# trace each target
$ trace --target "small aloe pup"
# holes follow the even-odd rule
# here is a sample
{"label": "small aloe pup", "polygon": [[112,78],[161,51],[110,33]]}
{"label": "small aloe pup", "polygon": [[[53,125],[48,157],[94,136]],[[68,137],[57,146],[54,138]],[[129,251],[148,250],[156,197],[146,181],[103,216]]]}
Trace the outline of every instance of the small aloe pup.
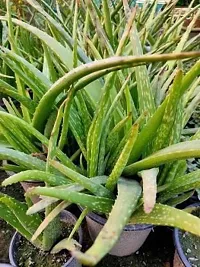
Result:
{"label": "small aloe pup", "polygon": [[[199,171],[185,175],[186,158],[200,156],[199,131],[189,141],[181,142],[182,131],[198,102],[199,96],[197,88],[199,82],[200,62],[196,63],[187,73],[183,73],[181,61],[199,56],[199,52],[181,52],[189,46],[187,40],[191,26],[181,38],[177,33],[182,21],[178,20],[175,33],[171,22],[166,26],[170,29],[164,39],[157,39],[159,20],[155,12],[156,0],[138,16],[145,16],[147,10],[150,17],[147,35],[134,21],[138,14],[129,8],[127,1],[122,1],[110,10],[108,1],[104,0],[100,9],[91,1],[76,1],[67,9],[71,13],[63,14],[57,5],[57,14],[48,6],[42,7],[36,1],[26,0],[46,19],[49,29],[48,33],[42,31],[33,26],[9,16],[1,17],[2,21],[8,21],[10,34],[12,38],[12,29],[25,29],[42,41],[43,51],[37,51],[43,59],[31,57],[27,59],[25,47],[15,39],[14,48],[1,47],[0,56],[3,62],[14,72],[16,83],[11,89],[8,83],[2,83],[9,95],[18,99],[21,104],[21,114],[12,105],[7,103],[7,111],[0,111],[0,122],[1,132],[11,147],[0,146],[0,159],[6,159],[16,164],[4,166],[17,172],[3,182],[4,186],[21,181],[36,180],[45,182],[47,186],[32,188],[25,196],[39,195],[43,197],[41,201],[28,209],[26,217],[45,208],[45,217],[32,236],[31,241],[37,240],[43,231],[43,244],[49,245],[45,249],[51,248],[52,242],[48,237],[56,237],[58,225],[58,214],[70,203],[80,204],[84,209],[67,242],[58,244],[60,249],[67,246],[84,217],[91,211],[105,216],[106,222],[91,248],[85,252],[73,251],[73,255],[85,265],[95,265],[113,248],[127,224],[146,224],[175,226],[200,236],[200,220],[185,212],[172,207],[190,196],[200,186]],[[167,6],[162,15],[166,16],[174,9],[172,4]],[[35,157],[35,153],[41,154],[44,148],[46,154],[45,161]],[[166,41],[176,34],[180,37],[171,45]],[[150,42],[152,52],[142,55],[145,48]],[[160,47],[162,51],[173,52],[165,54],[155,53]],[[153,22],[157,22],[157,30],[152,28]],[[92,42],[86,38],[94,34]],[[82,20],[87,22],[84,30]],[[26,92],[30,87],[32,95]],[[102,10],[105,17],[101,18]],[[73,32],[73,37],[68,32]],[[119,17],[121,22],[118,26]]]}

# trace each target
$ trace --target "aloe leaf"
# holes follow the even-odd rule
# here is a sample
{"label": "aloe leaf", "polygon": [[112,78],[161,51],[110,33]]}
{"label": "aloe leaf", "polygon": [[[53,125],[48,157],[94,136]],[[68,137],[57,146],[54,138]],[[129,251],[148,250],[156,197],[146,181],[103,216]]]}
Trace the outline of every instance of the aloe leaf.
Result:
{"label": "aloe leaf", "polygon": [[118,195],[115,202],[111,212],[106,222],[91,248],[90,248],[84,253],[77,251],[73,251],[72,254],[81,262],[86,265],[95,266],[112,248],[119,238],[122,232],[124,227],[129,220],[132,213],[136,208],[141,192],[141,188],[139,184],[134,180],[130,180],[120,179],[118,183]]}
{"label": "aloe leaf", "polygon": [[195,191],[193,190],[186,193],[181,194],[183,195],[177,196],[177,195],[169,199],[166,203],[168,206],[172,206],[175,207],[180,204],[186,201],[191,197],[193,196]]}
{"label": "aloe leaf", "polygon": [[80,115],[80,120],[82,120],[83,124],[85,136],[86,134],[86,137],[89,130],[89,128],[91,124],[91,119],[92,121],[90,113],[88,109],[86,100],[84,99],[84,95],[82,91],[79,91],[76,96],[76,103],[78,111],[78,112]]}
{"label": "aloe leaf", "polygon": [[34,187],[36,188],[32,188],[28,191],[27,195],[32,195],[34,194],[46,196],[53,197],[64,200],[81,205],[82,206],[87,207],[91,210],[92,210],[104,213],[109,213],[111,209],[113,204],[113,200],[108,198],[96,196],[88,195],[83,193],[73,192],[70,188],[68,189],[62,189],[47,187],[48,188],[38,187]]}
{"label": "aloe leaf", "polygon": [[52,204],[57,202],[58,200],[59,199],[48,197],[43,197],[43,198],[34,204],[35,205],[30,206],[26,213],[27,215],[31,215],[42,211],[47,207]]}
{"label": "aloe leaf", "polygon": [[193,65],[195,66],[192,66],[188,72],[187,72],[182,81],[182,87],[181,92],[182,90],[182,96],[186,91],[187,90],[188,90],[194,81],[200,74],[200,60],[198,61]]}
{"label": "aloe leaf", "polygon": [[6,108],[9,113],[20,118],[22,118],[22,115],[21,114],[13,103],[11,99],[9,97],[8,100],[4,98],[2,100]]}
{"label": "aloe leaf", "polygon": [[12,149],[1,147],[0,148],[0,160],[9,160],[17,164],[30,170],[34,170],[35,169],[43,171],[45,170],[45,162],[37,158],[19,151],[14,150]]}
{"label": "aloe leaf", "polygon": [[0,170],[4,170],[10,172],[18,173],[19,172],[24,171],[24,168],[14,165],[10,164],[4,164],[4,165],[0,167]]}
{"label": "aloe leaf", "polygon": [[151,141],[155,135],[155,132],[158,128],[159,127],[162,120],[167,103],[167,100],[166,100],[159,106],[153,115],[147,122],[139,134],[131,153],[130,156],[128,163],[135,162],[141,155],[144,151],[150,140]]}
{"label": "aloe leaf", "polygon": [[175,227],[179,228],[187,232],[190,232],[198,236],[200,236],[200,219],[197,217],[186,212],[166,205],[160,204],[156,204],[153,210],[150,214],[145,214],[144,212],[141,208],[137,211],[134,213],[129,222],[132,224],[146,224],[159,225]]}
{"label": "aloe leaf", "polygon": [[[33,89],[36,91],[40,89],[43,94],[51,87],[52,83],[48,80],[46,76],[41,73],[34,65],[30,63],[22,57],[21,57],[9,50],[5,48],[1,48],[1,55],[3,59],[4,59],[6,63],[8,58],[9,59],[12,60],[14,64],[10,65],[11,69],[13,66],[13,70],[15,70],[15,66],[16,64],[20,66],[21,68],[26,74],[28,78],[24,81],[32,80],[30,79],[34,80],[35,87],[34,85]],[[31,84],[27,84],[33,86],[33,81]],[[10,62],[9,60],[8,63]]]}
{"label": "aloe leaf", "polygon": [[[146,66],[137,66],[136,68],[135,66],[135,71],[137,86],[138,99],[139,105],[140,113],[146,112],[148,109],[148,113],[147,116],[149,117],[154,113],[155,109],[155,105],[154,101],[150,82],[149,77]],[[134,55],[139,56],[143,54],[142,46],[141,45],[136,27],[134,24],[130,33],[130,37],[132,45],[133,53]]]}
{"label": "aloe leaf", "polygon": [[182,193],[185,192],[199,188],[200,188],[200,172],[198,169],[197,171],[193,171],[193,172],[182,176],[176,177],[169,185],[166,191],[162,192],[159,197],[159,201],[163,201],[162,202],[168,199],[173,195],[177,195]]}
{"label": "aloe leaf", "polygon": [[[92,2],[88,0],[86,0],[86,3],[88,10],[89,11],[92,23],[93,23],[96,30],[96,33],[99,39],[102,49],[102,50],[105,49],[109,55],[113,55],[113,50],[110,42],[106,35],[106,33],[103,28],[99,18],[95,9],[93,6]],[[105,4],[104,2],[104,6],[105,8]],[[104,10],[105,12],[105,9]]]}
{"label": "aloe leaf", "polygon": [[188,141],[169,146],[169,147],[163,149],[146,158],[142,160],[125,167],[123,174],[127,175],[129,176],[134,174],[141,170],[148,169],[159,166],[165,163],[175,161],[175,160],[191,158],[196,157],[200,157],[200,141],[193,140],[195,141]]}
{"label": "aloe leaf", "polygon": [[2,79],[0,79],[0,88],[4,88],[10,91],[18,92],[17,91],[17,89],[16,88],[12,86],[8,83]]}
{"label": "aloe leaf", "polygon": [[169,135],[172,129],[175,120],[177,107],[178,104],[180,99],[180,95],[182,78],[182,72],[183,71],[179,70],[175,78],[172,86],[170,89],[169,95],[167,103],[160,127],[157,131],[155,139],[153,145],[153,151],[156,151],[161,149],[166,146],[166,144],[168,141]]}
{"label": "aloe leaf", "polygon": [[44,54],[43,68],[42,73],[46,76],[49,81],[54,82],[58,79],[58,75],[57,74],[54,66],[52,56],[53,58],[53,54],[45,44],[43,44]]}
{"label": "aloe leaf", "polygon": [[88,214],[89,210],[88,208],[85,208],[82,212],[78,219],[77,220],[68,238],[68,240],[72,239],[73,236],[78,230],[81,225],[82,222],[86,216]]}
{"label": "aloe leaf", "polygon": [[184,97],[180,98],[177,108],[176,114],[175,117],[174,124],[172,128],[168,144],[171,145],[177,143],[181,140],[181,136],[183,128],[183,123],[184,111],[183,98]]}
{"label": "aloe leaf", "polygon": [[[176,47],[175,51],[173,52],[178,52],[182,51],[186,42],[193,27],[195,23],[195,22],[199,16],[200,12],[199,10],[193,18],[191,22],[188,26],[187,29],[183,35],[179,43]],[[176,62],[177,61],[171,61],[173,62],[168,62],[167,65],[167,71],[165,75],[164,74],[164,78],[166,77],[168,73],[172,70]],[[200,5],[199,6],[200,8]]]}
{"label": "aloe leaf", "polygon": [[55,254],[60,252],[61,250],[66,249],[70,251],[75,251],[73,250],[81,249],[82,246],[74,239],[70,239],[70,240],[67,238],[62,240],[57,244],[55,245],[51,251],[51,254]]}
{"label": "aloe leaf", "polygon": [[85,41],[88,46],[89,46],[89,50],[90,52],[96,60],[98,60],[102,59],[102,57],[98,50],[90,39],[86,36],[84,36]]}
{"label": "aloe leaf", "polygon": [[[11,49],[16,53],[19,54],[19,52],[15,41],[14,34],[14,30],[11,15],[11,7],[10,0],[6,0],[7,17],[8,23],[8,31],[9,41],[11,45]],[[22,95],[25,96],[26,96],[26,94],[25,90],[24,85],[20,79],[20,78],[16,73],[15,75],[16,83],[18,92]],[[22,112],[25,120],[28,121],[30,121],[29,113],[27,108],[25,108],[22,104],[21,106]]]}
{"label": "aloe leaf", "polygon": [[74,42],[73,49],[73,66],[74,68],[78,66],[78,56],[77,51],[78,43],[77,36],[78,26],[77,28],[78,24],[78,1],[75,1],[74,15],[73,24],[72,37]]}
{"label": "aloe leaf", "polygon": [[[113,100],[109,109],[108,110],[107,114],[106,115],[105,122],[103,123],[107,123],[108,119],[110,118],[112,113],[116,110],[118,101],[119,101],[122,96],[123,93],[125,93],[123,92],[127,90],[127,85],[130,79],[131,75],[132,74],[128,75],[128,76],[123,83],[121,88]],[[127,111],[128,114],[131,113]],[[128,92],[129,94],[129,89]],[[125,95],[126,97],[126,92]]]}
{"label": "aloe leaf", "polygon": [[[68,34],[67,30],[60,25],[55,19],[46,12],[45,11],[42,7],[43,6],[40,6],[38,2],[34,0],[27,0],[28,3],[32,6],[46,18],[50,23],[50,24],[54,26],[55,28],[61,35],[66,41],[70,48],[73,48],[74,42],[73,43],[73,38]],[[81,60],[85,63],[89,61],[89,58],[88,58],[80,47],[78,47],[78,54]],[[65,54],[68,55],[66,58],[71,59],[69,63],[67,64],[71,63],[71,67],[73,61],[71,55],[71,50],[69,54]]]}
{"label": "aloe leaf", "polygon": [[[0,126],[0,130],[2,134],[5,138],[6,140],[9,144],[9,146],[6,146],[7,147],[14,148],[20,151],[24,151],[26,147],[22,146],[21,142],[17,139],[15,137],[12,133],[8,127],[6,127],[1,121]],[[6,147],[3,144],[3,148]],[[28,153],[27,149],[26,152]]]}
{"label": "aloe leaf", "polygon": [[31,238],[31,235],[23,226],[16,217],[6,204],[5,205],[1,199],[3,198],[1,195],[0,202],[0,217],[4,220],[20,233],[23,236],[28,240],[32,239]]}
{"label": "aloe leaf", "polygon": [[113,45],[113,38],[112,25],[109,6],[108,0],[104,0],[102,1],[103,7],[103,14],[105,22],[105,27],[107,35],[111,44]]}
{"label": "aloe leaf", "polygon": [[[72,52],[74,45],[74,41],[72,37],[68,33],[68,29],[59,23],[42,8],[37,1],[32,0],[28,0],[28,3],[41,13],[49,23],[50,27],[54,28],[56,33],[59,33],[56,35],[60,35],[59,39],[63,38],[69,46],[63,47],[60,42],[40,30],[39,29],[24,23],[21,21],[15,19],[11,20],[16,24],[31,32],[44,42],[60,59],[68,68],[69,70],[73,68],[73,61]],[[99,99],[99,94],[98,92],[94,92],[93,87],[93,86],[98,89],[100,90],[101,88],[101,82],[97,80],[91,86],[89,85],[86,89],[91,96],[94,102],[96,103]],[[91,61],[86,55],[79,45],[77,48],[77,53],[79,58],[83,63],[87,63]],[[5,20],[5,16],[0,18],[1,19]]]}
{"label": "aloe leaf", "polygon": [[112,191],[114,190],[115,186],[125,167],[127,163],[134,144],[137,138],[139,125],[138,124],[134,124],[131,129],[129,134],[128,139],[117,161],[111,173],[108,178],[107,182],[106,183],[106,188],[107,188]]}
{"label": "aloe leaf", "polygon": [[106,143],[106,155],[110,150],[111,152],[113,148],[117,146],[118,142],[118,136],[120,132],[125,126],[127,122],[127,120],[128,122],[131,116],[131,114],[127,114],[129,115],[125,117],[125,118],[118,122],[108,135]]}
{"label": "aloe leaf", "polygon": [[2,184],[3,186],[7,186],[12,184],[14,183],[31,180],[35,180],[39,181],[46,182],[51,185],[54,186],[69,184],[70,182],[70,180],[60,175],[60,176],[45,172],[36,170],[27,170],[11,176],[3,181]]}
{"label": "aloe leaf", "polygon": [[200,78],[197,78],[190,88],[188,92],[187,91],[184,97],[184,102],[183,106],[185,107],[190,100],[193,96],[198,87],[198,86],[200,82]]}
{"label": "aloe leaf", "polygon": [[25,148],[22,151],[28,154],[32,153],[36,153],[41,151],[34,145],[32,141],[27,134],[27,133],[21,131],[18,126],[11,121],[6,118],[2,118],[1,120],[0,118],[1,124],[3,124],[5,128],[8,124],[11,130],[12,128],[11,134],[12,132],[13,137],[21,143],[21,147]]}
{"label": "aloe leaf", "polygon": [[[1,203],[3,203],[6,207],[7,205],[7,213],[11,212],[15,218],[14,221],[17,221],[10,224],[15,226],[19,222],[21,225],[20,229],[25,236],[26,237],[30,240],[30,235],[32,235],[32,234],[41,222],[39,215],[35,214],[37,215],[28,216],[26,215],[27,205],[24,203],[18,201],[8,196],[5,195],[0,198]],[[35,246],[40,247],[41,247],[41,240],[39,237],[34,243]],[[4,219],[10,219],[11,215],[7,216],[5,216]],[[9,223],[11,222],[9,221],[8,221]],[[9,208],[9,212],[8,211]],[[23,226],[23,230],[22,228]]]}
{"label": "aloe leaf", "polygon": [[[36,36],[46,44],[58,57],[61,61],[62,62],[71,69],[72,67],[72,60],[71,51],[65,47],[59,42],[55,39],[43,31],[35,27],[20,20],[16,19],[12,19],[12,22],[17,25],[30,32]],[[1,20],[7,20],[7,18],[5,17],[0,17]],[[70,59],[71,57],[71,61]]]}
{"label": "aloe leaf", "polygon": [[[175,144],[175,143],[179,142],[181,137],[183,125],[183,116],[184,110],[182,98],[181,98],[178,105],[173,128],[172,127],[171,134],[169,140],[169,145]],[[179,167],[182,166],[182,170],[184,171],[185,170],[184,163],[186,161],[182,160],[184,161],[179,161],[171,163],[165,165],[159,178],[159,185],[173,181],[174,178]]]}
{"label": "aloe leaf", "polygon": [[[103,70],[114,67],[118,67],[121,69],[126,67],[130,67],[141,63],[145,63],[161,61],[180,59],[189,57],[189,58],[193,57],[197,57],[200,53],[198,52],[184,52],[186,53],[172,54],[152,55],[148,55],[137,57],[133,56],[121,57],[113,57],[96,61],[86,64],[80,66],[72,70],[65,75],[56,82],[52,86],[44,96],[42,97],[34,115],[33,124],[35,128],[41,130],[45,121],[46,121],[49,114],[56,98],[64,89],[69,90],[70,86],[79,79],[97,71]],[[192,72],[191,77],[188,77],[185,86],[189,82],[191,82],[191,78],[193,78],[196,73]],[[200,71],[198,68],[198,74]]]}
{"label": "aloe leaf", "polygon": [[[59,134],[59,131],[62,119],[63,111],[63,107],[65,103],[66,102],[63,102],[58,111],[56,120],[52,130],[51,135],[49,141],[47,158],[46,167],[46,172],[50,172],[51,171],[51,167],[50,162],[55,156],[56,152],[57,142]],[[45,220],[46,226],[43,230],[44,230],[43,237],[43,245],[45,250],[49,250],[53,245],[61,233],[61,227],[60,220],[58,216],[54,216],[47,224]],[[50,205],[45,208],[45,219],[48,218],[49,214],[54,210],[54,205]],[[44,183],[47,187],[50,186],[48,183]]]}
{"label": "aloe leaf", "polygon": [[127,40],[130,33],[131,29],[133,25],[136,14],[136,10],[134,8],[133,10],[129,17],[125,26],[125,28],[121,38],[119,42],[119,44],[117,48],[116,54],[117,56],[122,54],[122,52]]}
{"label": "aloe leaf", "polygon": [[105,116],[108,109],[108,104],[110,91],[112,87],[115,77],[115,75],[111,74],[107,79],[107,80],[103,89],[103,93],[99,104],[98,109],[96,112],[89,130],[87,140],[87,147],[88,173],[88,177],[92,177],[97,175],[97,164],[96,164],[98,160],[100,147],[100,141],[101,139]]}
{"label": "aloe leaf", "polygon": [[154,169],[146,170],[142,171],[139,173],[142,178],[143,184],[143,194],[144,210],[147,214],[151,212],[152,212],[156,202],[157,186],[157,176],[159,172],[159,169],[157,168],[152,168]]}
{"label": "aloe leaf", "polygon": [[30,216],[27,216],[26,213],[27,209],[27,205],[7,196],[3,196],[5,197],[1,198],[1,202],[2,202],[8,206],[12,211],[18,219],[23,226],[31,233],[29,234],[33,233],[38,226],[41,221],[41,220],[38,214]]}
{"label": "aloe leaf", "polygon": [[[28,84],[31,89],[33,90],[36,95],[36,96],[41,97],[43,94],[40,90],[38,91],[39,88],[36,87],[33,81],[30,77],[26,75],[20,66],[20,65],[15,64],[12,60],[7,57],[4,57],[1,51],[0,52],[0,56],[7,65],[17,74],[24,83]],[[26,96],[25,92],[23,95],[24,96]],[[19,93],[21,94],[20,91]]]}
{"label": "aloe leaf", "polygon": [[200,93],[198,93],[192,100],[189,104],[185,111],[184,121],[183,124],[186,125],[193,113],[195,111],[199,104],[200,100]]}
{"label": "aloe leaf", "polygon": [[45,215],[45,218],[41,223],[33,235],[31,239],[32,242],[34,242],[46,228],[60,213],[63,210],[68,206],[70,205],[70,203],[65,201],[63,201],[60,203],[53,209],[51,211],[46,217]]}
{"label": "aloe leaf", "polygon": [[69,90],[68,95],[64,103],[64,111],[62,116],[63,118],[63,122],[61,130],[61,132],[59,140],[59,144],[58,144],[60,149],[62,150],[64,146],[67,139],[68,127],[69,122],[70,110],[72,103],[74,99],[74,89],[73,86],[71,90]]}
{"label": "aloe leaf", "polygon": [[21,95],[17,92],[13,90],[10,90],[6,88],[1,87],[1,80],[0,83],[0,93],[6,94],[6,95],[11,97],[13,98],[24,105],[27,109],[28,108],[30,113],[33,114],[35,110],[36,106],[36,103],[34,101],[27,97]]}
{"label": "aloe leaf", "polygon": [[[25,129],[26,134],[27,132],[27,131],[32,135],[36,137],[43,145],[48,146],[49,140],[43,135],[33,127],[33,126],[21,119],[8,113],[0,111],[0,117],[9,119],[11,121],[17,125],[22,129]],[[56,151],[56,155],[61,162],[72,169],[77,171],[78,172],[82,173],[82,170],[74,164],[73,163],[62,151],[57,148]],[[40,169],[36,168],[36,169],[40,170],[44,170],[42,169]],[[33,169],[32,167],[31,169]]]}
{"label": "aloe leaf", "polygon": [[112,193],[103,186],[92,181],[92,179],[90,179],[80,174],[79,174],[56,161],[51,161],[50,164],[57,169],[62,173],[68,177],[68,178],[81,185],[86,189],[87,189],[94,194],[98,196],[107,197],[112,197]]}
{"label": "aloe leaf", "polygon": [[61,106],[59,108],[55,122],[50,136],[48,148],[47,162],[46,167],[46,171],[49,171],[50,163],[51,160],[55,157],[57,144],[58,139],[59,135],[60,127],[62,120],[63,114],[63,110],[65,103],[64,101]]}
{"label": "aloe leaf", "polygon": [[84,130],[81,119],[78,112],[72,104],[71,109],[69,115],[70,116],[69,121],[69,127],[73,134],[80,148],[82,153],[83,153],[85,159],[87,159],[86,142],[86,136],[84,132]]}

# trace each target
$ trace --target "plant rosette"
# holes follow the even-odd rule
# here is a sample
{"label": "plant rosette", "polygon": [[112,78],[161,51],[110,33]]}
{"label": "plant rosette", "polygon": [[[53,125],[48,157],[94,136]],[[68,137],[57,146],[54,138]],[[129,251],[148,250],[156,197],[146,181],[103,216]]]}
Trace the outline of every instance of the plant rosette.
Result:
{"label": "plant rosette", "polygon": [[[81,264],[72,256],[67,252],[63,252],[65,253],[60,252],[57,254],[50,254],[48,251],[47,253],[39,250],[30,245],[29,241],[23,239],[21,235],[16,231],[10,243],[9,251],[9,255],[10,263],[14,266],[18,267],[19,266],[36,266],[34,267],[41,266],[39,267],[46,266],[51,266],[74,267],[81,267]],[[73,214],[67,211],[62,211],[60,217],[62,223],[68,227],[73,227],[76,223],[77,219]],[[77,233],[77,241],[82,245],[83,234],[81,225]],[[70,228],[69,232],[72,230]],[[25,248],[27,249],[25,252]],[[31,251],[32,249],[33,247],[33,251]]]}
{"label": "plant rosette", "polygon": [[[195,267],[199,267],[200,265],[200,252],[199,254],[200,248],[200,238],[190,233],[186,232],[184,232],[176,228],[174,231],[174,242],[176,251],[175,252],[173,266],[176,267],[191,267],[191,266]],[[190,205],[189,204],[188,209],[198,207],[197,213],[195,213],[199,218],[200,213],[199,212],[200,203],[196,203],[194,204]]]}

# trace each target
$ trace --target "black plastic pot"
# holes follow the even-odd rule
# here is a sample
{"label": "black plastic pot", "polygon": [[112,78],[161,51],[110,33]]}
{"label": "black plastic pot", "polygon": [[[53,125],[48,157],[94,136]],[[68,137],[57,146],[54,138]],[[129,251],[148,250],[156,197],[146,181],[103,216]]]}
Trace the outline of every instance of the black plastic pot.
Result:
{"label": "black plastic pot", "polygon": [[[9,256],[10,262],[13,266],[17,267],[17,262],[16,260],[17,256],[17,252],[19,243],[21,236],[18,232],[15,232],[15,233],[11,241],[9,249]],[[77,219],[73,214],[68,211],[63,211],[60,216],[62,221],[69,223],[73,225],[75,224]],[[73,257],[72,257],[61,267],[81,267],[82,265]],[[81,226],[78,231],[79,238],[78,242],[81,244],[82,244],[83,238],[83,234]]]}
{"label": "black plastic pot", "polygon": [[[173,266],[176,267],[191,267],[191,265],[183,251],[179,236],[180,232],[178,228],[175,228],[174,231],[174,236],[173,234],[175,249],[176,249],[175,253]],[[194,204],[187,206],[190,207],[200,206],[200,203],[196,203]]]}
{"label": "black plastic pot", "polygon": [[[137,251],[143,244],[147,238],[153,227],[152,225],[139,225],[141,224],[131,225],[131,224],[125,226],[123,231],[119,239],[113,248],[109,253],[109,254],[122,257],[127,256]],[[106,219],[92,212],[87,215],[86,219],[89,233],[90,233],[91,239],[94,241],[106,222]]]}

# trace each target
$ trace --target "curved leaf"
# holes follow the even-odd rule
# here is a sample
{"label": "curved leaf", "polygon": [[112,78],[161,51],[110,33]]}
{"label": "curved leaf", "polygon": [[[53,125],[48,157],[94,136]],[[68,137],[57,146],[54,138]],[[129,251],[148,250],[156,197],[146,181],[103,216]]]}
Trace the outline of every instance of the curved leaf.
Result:
{"label": "curved leaf", "polygon": [[35,170],[27,170],[11,176],[3,181],[2,184],[4,186],[10,185],[14,183],[25,181],[33,180],[34,181],[40,181],[45,182],[53,186],[55,186],[69,184],[70,182],[68,179],[62,176],[52,174],[47,172]]}
{"label": "curved leaf", "polygon": [[177,160],[191,158],[196,157],[200,157],[200,141],[196,140],[192,141],[188,141],[176,144],[163,149],[140,161],[137,162],[130,165],[125,168],[123,174],[129,176],[133,175],[139,171],[146,169],[148,169],[159,166],[165,163],[171,162]]}
{"label": "curved leaf", "polygon": [[136,212],[134,214],[131,218],[129,222],[129,223],[134,224],[147,224],[158,225],[176,227],[188,232],[190,232],[196,235],[200,236],[200,220],[199,218],[184,211],[166,205],[160,204],[156,204],[153,210],[150,214],[145,214],[143,210],[141,208]]}
{"label": "curved leaf", "polygon": [[9,160],[17,164],[30,170],[34,170],[34,169],[38,170],[45,171],[45,162],[37,158],[19,151],[14,150],[12,149],[1,147],[0,148],[0,160]]}
{"label": "curved leaf", "polygon": [[49,115],[50,112],[56,98],[64,89],[69,91],[70,86],[79,79],[97,71],[119,66],[121,70],[122,69],[143,63],[145,63],[170,60],[187,58],[188,57],[197,57],[200,53],[200,52],[190,52],[186,53],[171,54],[153,55],[148,55],[136,57],[135,56],[117,57],[113,57],[96,61],[86,64],[84,64],[72,70],[65,75],[52,85],[48,92],[44,95],[39,104],[34,116],[33,120],[33,124],[35,128],[41,130],[43,127],[43,125]]}

